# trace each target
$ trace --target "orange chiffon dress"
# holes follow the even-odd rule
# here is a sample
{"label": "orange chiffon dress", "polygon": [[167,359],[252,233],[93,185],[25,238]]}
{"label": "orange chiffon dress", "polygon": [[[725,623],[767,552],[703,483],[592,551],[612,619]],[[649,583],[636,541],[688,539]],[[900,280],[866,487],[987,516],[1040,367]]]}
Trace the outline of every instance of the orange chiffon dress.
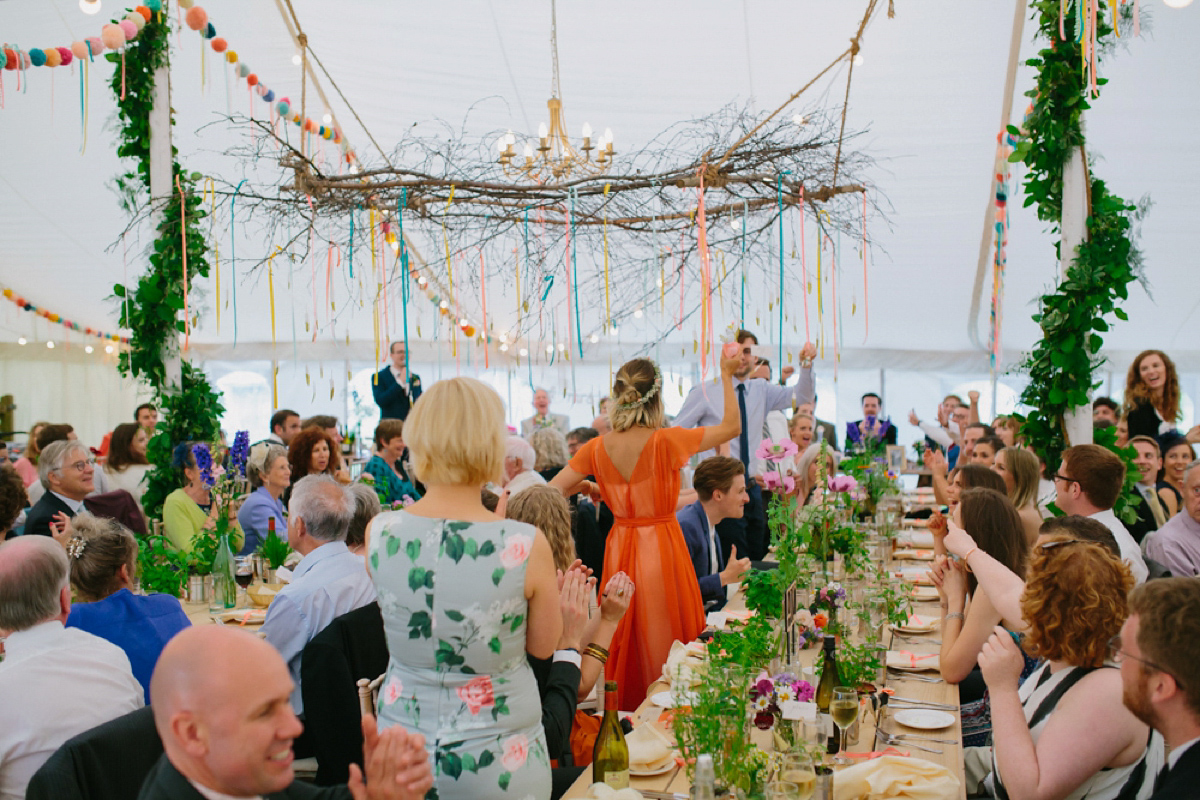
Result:
{"label": "orange chiffon dress", "polygon": [[602,497],[615,517],[607,539],[603,573],[605,577],[624,570],[636,584],[632,604],[620,622],[611,645],[606,671],[608,679],[617,681],[620,709],[635,710],[645,698],[649,686],[660,677],[673,641],[692,642],[703,630],[705,617],[697,577],[675,511],[681,484],[680,470],[698,449],[705,430],[672,427],[656,430],[648,440],[627,482],[607,455],[603,442],[606,437],[597,437],[580,448],[570,462],[571,470],[595,477]]}

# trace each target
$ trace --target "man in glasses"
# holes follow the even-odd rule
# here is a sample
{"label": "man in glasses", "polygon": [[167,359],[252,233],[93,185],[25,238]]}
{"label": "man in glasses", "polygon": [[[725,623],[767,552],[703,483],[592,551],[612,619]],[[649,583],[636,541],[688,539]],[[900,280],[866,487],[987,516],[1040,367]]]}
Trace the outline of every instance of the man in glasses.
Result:
{"label": "man in glasses", "polygon": [[27,514],[24,534],[52,535],[52,524],[59,520],[73,517],[83,508],[84,500],[94,489],[95,464],[87,447],[78,441],[62,440],[49,444],[40,454],[38,466],[40,482],[46,491]]}
{"label": "man in glasses", "polygon": [[1125,468],[1119,457],[1104,447],[1092,443],[1070,447],[1064,452],[1061,465],[1053,478],[1057,494],[1056,504],[1066,514],[1076,514],[1094,519],[1104,524],[1113,534],[1121,550],[1121,557],[1130,568],[1137,584],[1144,583],[1148,575],[1148,570],[1137,542],[1111,510],[1124,486]]}
{"label": "man in glasses", "polygon": [[1200,701],[1200,582],[1192,578],[1156,579],[1134,589],[1129,598],[1129,615],[1120,633],[1110,644],[1110,658],[1121,667],[1124,705],[1136,716],[1162,734],[1171,751],[1165,768],[1158,776],[1151,800],[1177,800],[1196,797],[1200,781]]}

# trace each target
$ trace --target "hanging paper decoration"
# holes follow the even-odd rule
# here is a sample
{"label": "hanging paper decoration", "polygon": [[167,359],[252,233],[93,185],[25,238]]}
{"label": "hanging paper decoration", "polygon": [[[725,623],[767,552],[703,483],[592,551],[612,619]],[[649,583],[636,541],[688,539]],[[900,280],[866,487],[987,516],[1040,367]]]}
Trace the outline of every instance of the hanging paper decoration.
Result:
{"label": "hanging paper decoration", "polygon": [[129,338],[84,326],[76,322],[64,318],[60,315],[49,311],[30,302],[23,296],[17,293],[12,288],[4,288],[2,292],[3,296],[12,302],[22,310],[27,311],[70,330],[107,341],[128,344]]}

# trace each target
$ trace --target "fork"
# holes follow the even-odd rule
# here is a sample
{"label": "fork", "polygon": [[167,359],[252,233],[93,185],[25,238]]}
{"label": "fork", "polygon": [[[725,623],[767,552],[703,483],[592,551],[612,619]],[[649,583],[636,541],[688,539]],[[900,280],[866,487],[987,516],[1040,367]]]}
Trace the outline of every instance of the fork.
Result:
{"label": "fork", "polygon": [[942,754],[943,750],[928,747],[902,740],[877,728],[876,733],[876,740],[882,740],[887,744],[891,746],[899,745],[916,749],[935,754]]}
{"label": "fork", "polygon": [[956,740],[949,740],[915,734],[897,733],[884,732],[886,736],[899,739],[916,739],[922,741],[956,745],[960,743]]}
{"label": "fork", "polygon": [[924,682],[929,683],[944,683],[944,679],[924,676],[914,673],[896,670],[889,668],[887,673],[895,679],[900,680],[907,680]]}

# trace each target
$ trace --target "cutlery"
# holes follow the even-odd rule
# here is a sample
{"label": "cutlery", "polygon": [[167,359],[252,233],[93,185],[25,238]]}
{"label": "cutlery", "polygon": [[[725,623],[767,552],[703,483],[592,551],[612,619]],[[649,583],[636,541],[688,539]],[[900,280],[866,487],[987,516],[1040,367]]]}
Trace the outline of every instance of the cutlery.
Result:
{"label": "cutlery", "polygon": [[881,730],[876,730],[876,740],[882,740],[887,744],[892,746],[899,745],[924,751],[935,754],[942,754],[943,750],[928,747],[910,742],[902,740]]}
{"label": "cutlery", "polygon": [[897,733],[891,733],[885,732],[885,735],[898,739],[916,739],[922,741],[956,745],[960,743],[956,740],[949,740],[913,734]]}
{"label": "cutlery", "polygon": [[930,683],[944,683],[944,679],[924,676],[914,673],[890,669],[886,670],[893,679],[915,681]]}
{"label": "cutlery", "polygon": [[638,789],[641,795],[652,800],[689,800],[689,795],[681,793],[675,793],[661,792]]}
{"label": "cutlery", "polygon": [[944,711],[948,713],[953,713],[957,711],[957,707],[951,708],[949,707],[918,703],[894,702],[889,704],[889,709],[910,710],[929,710]]}
{"label": "cutlery", "polygon": [[924,635],[916,634],[905,634],[897,632],[893,632],[894,637],[901,638],[907,641],[910,641],[927,644],[934,644],[941,645],[943,641],[936,639],[930,639],[924,638]]}
{"label": "cutlery", "polygon": [[955,711],[959,710],[959,705],[955,704],[949,704],[913,699],[892,695],[888,703],[904,703],[948,710]]}

